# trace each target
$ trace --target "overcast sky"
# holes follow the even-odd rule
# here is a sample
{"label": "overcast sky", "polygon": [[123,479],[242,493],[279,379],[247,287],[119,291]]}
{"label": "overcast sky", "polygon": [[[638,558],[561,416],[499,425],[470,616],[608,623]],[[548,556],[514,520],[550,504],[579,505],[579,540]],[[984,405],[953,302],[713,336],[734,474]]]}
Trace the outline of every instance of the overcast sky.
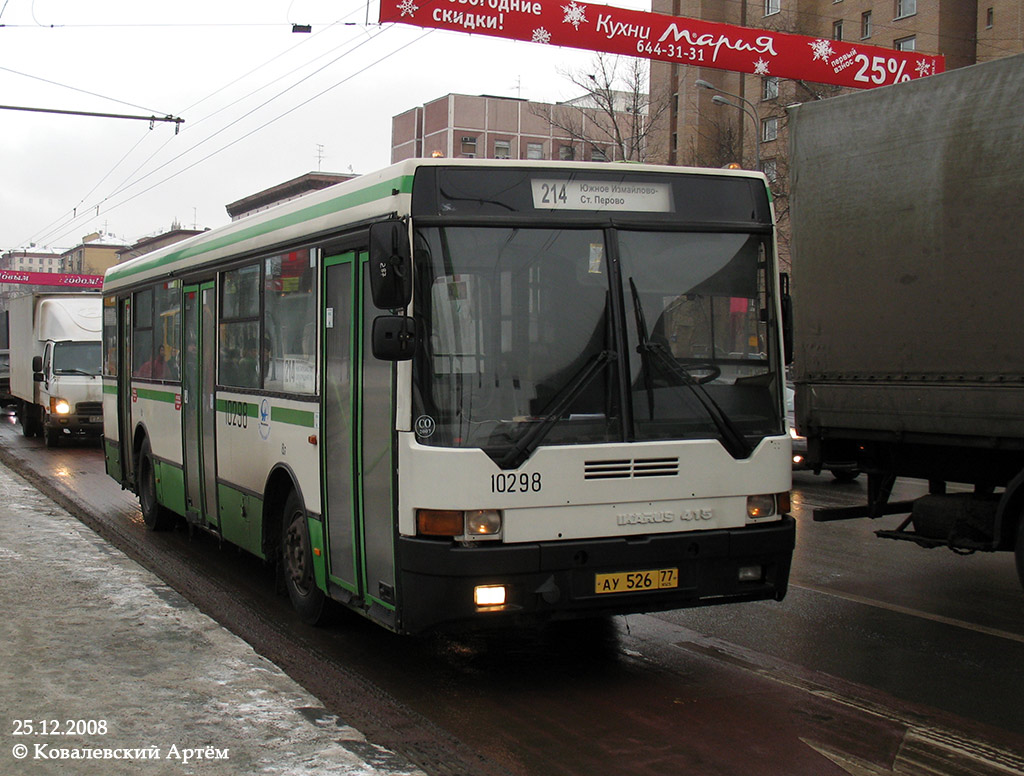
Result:
{"label": "overcast sky", "polygon": [[[228,222],[225,204],[310,171],[367,172],[390,164],[390,117],[447,93],[488,94],[552,101],[579,96],[557,71],[586,68],[594,56],[586,52],[399,25],[378,26],[376,1],[367,6],[354,0],[180,0],[158,3],[141,0],[0,0],[0,105],[138,115],[173,115],[186,120],[176,137],[173,124],[147,122],[0,110],[0,250],[72,248],[89,232],[103,231],[128,242],[167,230],[176,219],[183,226],[214,227]],[[618,0],[611,5],[647,10],[650,0]],[[293,34],[292,24],[312,24],[312,34]]]}

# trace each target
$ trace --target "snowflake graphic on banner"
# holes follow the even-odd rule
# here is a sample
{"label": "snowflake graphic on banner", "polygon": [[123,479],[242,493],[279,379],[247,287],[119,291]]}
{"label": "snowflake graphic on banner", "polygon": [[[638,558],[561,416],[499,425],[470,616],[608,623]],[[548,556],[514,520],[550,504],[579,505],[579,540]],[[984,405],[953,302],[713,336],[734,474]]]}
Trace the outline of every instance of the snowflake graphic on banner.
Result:
{"label": "snowflake graphic on banner", "polygon": [[404,0],[397,6],[401,16],[402,17],[408,16],[413,17],[419,7],[414,4],[413,0]]}
{"label": "snowflake graphic on banner", "polygon": [[916,71],[919,77],[926,77],[934,74],[934,65],[925,60],[919,60],[916,65]]}
{"label": "snowflake graphic on banner", "polygon": [[551,33],[542,27],[534,30],[532,36],[531,42],[545,44],[549,44],[551,40]]}
{"label": "snowflake graphic on banner", "polygon": [[763,59],[759,59],[754,65],[753,73],[756,75],[769,75],[769,63]]}
{"label": "snowflake graphic on banner", "polygon": [[561,6],[565,14],[562,22],[570,24],[578,31],[581,23],[587,22],[585,14],[586,10],[586,6],[580,5],[575,2],[571,2],[569,6]]}
{"label": "snowflake graphic on banner", "polygon": [[830,41],[822,39],[819,39],[807,44],[811,46],[813,54],[813,60],[816,61],[820,59],[827,61],[834,53]]}

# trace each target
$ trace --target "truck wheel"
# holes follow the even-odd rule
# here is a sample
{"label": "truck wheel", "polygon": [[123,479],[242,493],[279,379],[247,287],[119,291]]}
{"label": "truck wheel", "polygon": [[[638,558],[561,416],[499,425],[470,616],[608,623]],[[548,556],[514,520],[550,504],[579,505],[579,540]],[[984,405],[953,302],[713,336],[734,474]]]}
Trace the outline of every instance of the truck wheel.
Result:
{"label": "truck wheel", "polygon": [[151,446],[147,437],[143,442],[140,452],[138,466],[136,472],[136,491],[139,497],[142,514],[146,526],[149,530],[158,531],[167,530],[173,527],[174,515],[159,504],[157,496],[155,466],[151,451]]}
{"label": "truck wheel", "polygon": [[22,432],[25,437],[31,437],[36,434],[35,405],[23,401],[19,406],[18,416],[22,427]]}
{"label": "truck wheel", "polygon": [[297,494],[293,489],[285,503],[282,525],[283,529],[281,546],[284,581],[292,605],[304,622],[311,625],[317,625],[323,621],[326,608],[326,596],[316,585],[313,563],[313,554],[306,521],[306,513]]}
{"label": "truck wheel", "polygon": [[62,431],[58,428],[44,426],[43,434],[46,447],[51,448],[57,447],[61,441]]}

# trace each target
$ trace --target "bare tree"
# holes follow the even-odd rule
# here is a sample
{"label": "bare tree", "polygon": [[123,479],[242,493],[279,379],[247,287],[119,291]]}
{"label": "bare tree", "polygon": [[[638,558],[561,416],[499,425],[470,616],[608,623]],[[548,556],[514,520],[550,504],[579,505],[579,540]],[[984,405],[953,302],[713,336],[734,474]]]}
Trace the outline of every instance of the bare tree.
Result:
{"label": "bare tree", "polygon": [[554,104],[534,104],[531,111],[578,142],[588,143],[600,149],[611,148],[609,159],[643,162],[658,154],[652,146],[651,126],[669,109],[670,101],[662,97],[653,97],[648,91],[648,61],[643,59],[614,56],[598,53],[588,69],[558,72],[582,92],[582,96],[568,102]]}

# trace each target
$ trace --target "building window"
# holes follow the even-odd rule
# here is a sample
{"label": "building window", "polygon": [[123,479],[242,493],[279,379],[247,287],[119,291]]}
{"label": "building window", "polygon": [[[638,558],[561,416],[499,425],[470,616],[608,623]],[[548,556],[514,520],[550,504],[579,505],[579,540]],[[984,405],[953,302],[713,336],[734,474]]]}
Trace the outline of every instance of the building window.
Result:
{"label": "building window", "polygon": [[832,36],[833,40],[839,41],[843,40],[843,20],[838,20],[833,23],[833,29]]}
{"label": "building window", "polygon": [[872,14],[870,10],[861,14],[861,38],[864,39],[870,38],[872,33]]}
{"label": "building window", "polygon": [[895,0],[895,18],[898,19],[917,14],[916,13],[916,0]]}
{"label": "building window", "polygon": [[988,7],[986,13],[986,29],[991,29],[994,24],[994,7]]}
{"label": "building window", "polygon": [[543,144],[539,143],[527,143],[526,150],[527,148],[526,158],[533,160],[541,160],[544,158],[543,151]]}
{"label": "building window", "polygon": [[897,39],[894,43],[894,48],[899,51],[916,51],[916,36],[910,36],[905,38]]}
{"label": "building window", "polygon": [[762,140],[766,142],[776,140],[778,136],[778,118],[767,118],[762,121]]}
{"label": "building window", "polygon": [[563,161],[572,161],[575,157],[574,148],[570,145],[563,145],[559,147],[559,159]]}
{"label": "building window", "polygon": [[775,183],[777,179],[777,161],[774,159],[762,160],[762,171],[771,183]]}
{"label": "building window", "polygon": [[768,100],[777,99],[779,95],[779,81],[778,77],[764,77],[762,85],[762,100]]}
{"label": "building window", "polygon": [[477,139],[475,136],[463,136],[461,140],[461,154],[466,157],[473,158],[476,156]]}
{"label": "building window", "polygon": [[775,14],[780,12],[780,0],[765,0],[764,11],[764,16]]}
{"label": "building window", "polygon": [[600,162],[605,162],[609,161],[607,154],[605,150],[596,146],[593,146],[591,152],[591,161]]}
{"label": "building window", "polygon": [[509,159],[511,155],[510,152],[510,141],[504,140],[496,140],[494,146],[494,159]]}

